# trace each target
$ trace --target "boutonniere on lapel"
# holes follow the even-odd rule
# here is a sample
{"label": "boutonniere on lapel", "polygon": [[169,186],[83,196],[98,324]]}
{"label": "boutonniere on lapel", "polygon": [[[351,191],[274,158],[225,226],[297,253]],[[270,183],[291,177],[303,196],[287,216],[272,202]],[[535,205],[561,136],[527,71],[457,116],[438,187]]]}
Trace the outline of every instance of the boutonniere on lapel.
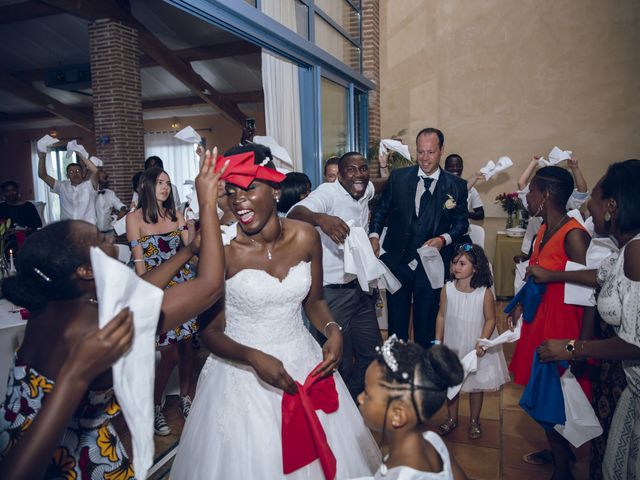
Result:
{"label": "boutonniere on lapel", "polygon": [[448,210],[455,208],[457,204],[455,200],[451,194],[447,194],[447,198],[443,205],[443,209]]}

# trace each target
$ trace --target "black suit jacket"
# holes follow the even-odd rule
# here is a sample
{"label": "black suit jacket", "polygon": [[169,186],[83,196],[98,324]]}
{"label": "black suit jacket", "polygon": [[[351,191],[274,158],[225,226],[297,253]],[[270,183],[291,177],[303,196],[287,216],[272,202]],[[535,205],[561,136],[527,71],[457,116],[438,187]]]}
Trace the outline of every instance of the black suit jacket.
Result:
{"label": "black suit jacket", "polygon": [[[441,169],[435,189],[427,206],[417,219],[415,215],[415,197],[418,180],[418,165],[392,171],[382,196],[372,216],[370,224],[370,233],[381,233],[386,224],[388,228],[383,247],[386,252],[381,258],[390,269],[394,269],[408,258],[413,258],[416,250],[427,240],[446,233],[452,237],[452,243],[441,249],[446,272],[455,245],[465,240],[469,228],[467,204],[467,185],[466,181]],[[412,228],[412,222],[417,222],[416,228]]]}

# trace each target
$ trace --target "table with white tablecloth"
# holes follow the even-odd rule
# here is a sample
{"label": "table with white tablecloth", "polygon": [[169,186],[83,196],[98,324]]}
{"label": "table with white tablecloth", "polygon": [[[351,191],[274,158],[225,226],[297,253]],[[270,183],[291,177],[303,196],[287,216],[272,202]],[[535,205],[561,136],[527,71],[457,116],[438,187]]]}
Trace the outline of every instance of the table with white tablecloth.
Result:
{"label": "table with white tablecloth", "polygon": [[4,401],[9,370],[14,365],[14,354],[22,341],[27,322],[21,318],[18,307],[15,306],[10,302],[4,299],[0,299],[0,403]]}

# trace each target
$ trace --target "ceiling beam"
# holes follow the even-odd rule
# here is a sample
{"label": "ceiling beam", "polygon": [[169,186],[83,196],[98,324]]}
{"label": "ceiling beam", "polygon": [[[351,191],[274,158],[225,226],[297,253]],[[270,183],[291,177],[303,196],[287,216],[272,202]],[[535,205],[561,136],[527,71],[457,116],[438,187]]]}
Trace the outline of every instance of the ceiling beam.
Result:
{"label": "ceiling beam", "polygon": [[[173,54],[188,62],[207,60],[259,53],[261,48],[247,42],[239,41],[237,42],[228,42],[209,46],[205,46],[173,50]],[[43,68],[11,72],[13,76],[25,81],[43,81],[47,72],[55,67],[50,68]],[[140,68],[147,68],[157,66],[157,62],[147,55],[140,55]]]}
{"label": "ceiling beam", "polygon": [[[199,97],[191,96],[189,97],[183,97],[152,100],[146,100],[142,102],[143,111],[150,110],[173,108],[186,107],[196,105],[203,105],[206,103]],[[0,113],[0,125],[7,124],[13,124],[23,122],[46,120],[57,116],[47,111],[37,111],[35,112],[14,113],[4,114]],[[238,92],[221,94],[226,98],[231,101],[238,103],[257,103],[263,101],[263,90],[258,91]],[[75,107],[74,110],[90,118],[94,115],[91,107]]]}
{"label": "ceiling beam", "polygon": [[176,55],[144,26],[128,12],[121,8],[117,2],[113,0],[90,1],[84,0],[41,0],[46,4],[61,9],[70,14],[91,20],[108,18],[125,23],[138,31],[138,36],[141,49],[160,66],[169,72],[186,86],[197,96],[204,100],[208,104],[220,110],[222,114],[235,124],[243,128],[246,117],[236,104],[226,99],[217,90],[194,71],[190,64]]}
{"label": "ceiling beam", "polygon": [[23,3],[12,4],[0,7],[0,24],[8,24],[28,20],[62,13],[59,9],[46,5],[36,1],[21,2]]}
{"label": "ceiling beam", "polygon": [[68,106],[49,96],[37,89],[31,84],[18,79],[7,73],[0,71],[0,88],[4,89],[21,98],[35,104],[49,112],[57,116],[65,119],[71,122],[89,132],[93,132],[93,124],[92,117],[78,110]]}

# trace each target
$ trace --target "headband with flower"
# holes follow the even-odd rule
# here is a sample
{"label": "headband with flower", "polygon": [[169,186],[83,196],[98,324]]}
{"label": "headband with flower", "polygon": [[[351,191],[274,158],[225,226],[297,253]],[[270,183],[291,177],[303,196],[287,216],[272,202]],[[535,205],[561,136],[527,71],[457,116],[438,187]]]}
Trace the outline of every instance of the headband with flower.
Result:
{"label": "headband with flower", "polygon": [[229,160],[229,164],[221,179],[245,189],[256,179],[279,183],[285,179],[285,175],[271,168],[265,166],[270,159],[268,158],[261,164],[255,165],[255,156],[254,152],[247,152],[226,157],[222,156],[218,157],[215,170],[219,171],[227,160]]}

